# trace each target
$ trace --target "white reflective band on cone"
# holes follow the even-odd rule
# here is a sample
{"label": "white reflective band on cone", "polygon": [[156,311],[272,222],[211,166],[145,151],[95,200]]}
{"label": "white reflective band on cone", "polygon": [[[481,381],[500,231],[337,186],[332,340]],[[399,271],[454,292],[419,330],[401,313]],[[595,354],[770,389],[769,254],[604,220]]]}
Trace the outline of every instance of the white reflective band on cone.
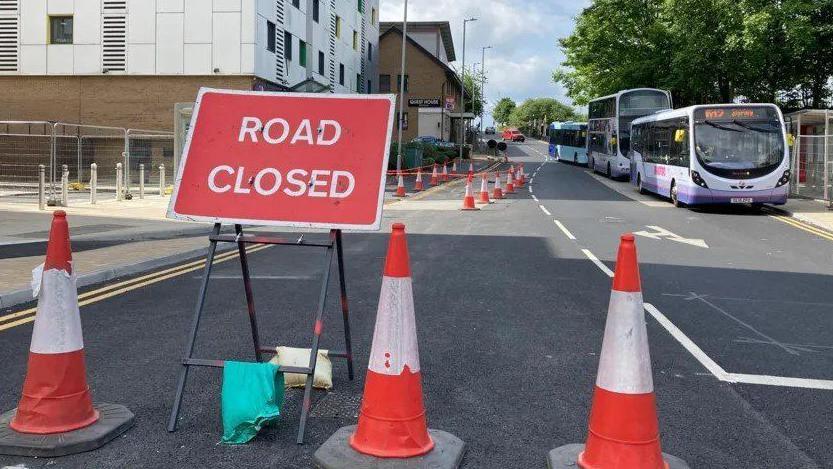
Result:
{"label": "white reflective band on cone", "polygon": [[613,392],[627,394],[641,394],[653,392],[653,385],[650,358],[641,292],[621,292],[613,290],[611,295],[596,383],[598,387]]}
{"label": "white reflective band on cone", "polygon": [[407,364],[411,372],[420,371],[413,302],[411,278],[391,277],[384,276],[381,291],[368,369],[377,373],[391,375],[400,375]]}
{"label": "white reflective band on cone", "polygon": [[63,270],[51,269],[43,272],[41,288],[32,336],[30,351],[34,353],[47,354],[67,353],[83,349],[83,341],[75,278]]}

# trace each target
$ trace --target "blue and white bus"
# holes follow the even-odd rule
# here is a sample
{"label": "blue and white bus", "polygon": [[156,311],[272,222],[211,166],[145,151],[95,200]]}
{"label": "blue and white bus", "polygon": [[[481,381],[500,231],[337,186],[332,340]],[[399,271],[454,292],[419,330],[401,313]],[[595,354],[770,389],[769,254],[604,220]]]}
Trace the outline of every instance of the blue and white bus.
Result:
{"label": "blue and white bus", "polygon": [[674,206],[710,204],[784,204],[787,200],[790,179],[789,152],[782,113],[774,104],[727,104],[723,105],[698,105],[643,117],[633,122],[631,132],[631,181],[642,193],[651,192],[670,198]]}
{"label": "blue and white bus", "polygon": [[612,178],[628,177],[630,170],[628,155],[630,144],[630,124],[634,119],[672,108],[672,99],[669,91],[647,88],[622,90],[615,94],[595,99],[589,103],[588,140],[587,144],[588,166],[595,172],[601,172]]}
{"label": "blue and white bus", "polygon": [[549,155],[554,158],[560,161],[566,161],[581,164],[587,164],[586,144],[587,136],[587,123],[569,122],[554,122],[549,125]]}

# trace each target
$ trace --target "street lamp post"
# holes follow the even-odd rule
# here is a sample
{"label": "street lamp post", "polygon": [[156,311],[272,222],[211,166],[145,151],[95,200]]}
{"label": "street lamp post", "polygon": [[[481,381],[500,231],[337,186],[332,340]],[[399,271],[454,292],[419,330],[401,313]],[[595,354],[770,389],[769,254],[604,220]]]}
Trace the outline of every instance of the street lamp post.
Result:
{"label": "street lamp post", "polygon": [[461,90],[460,127],[460,143],[458,157],[462,161],[463,157],[463,148],[465,141],[464,113],[465,109],[465,68],[466,34],[466,26],[468,22],[476,21],[478,19],[473,17],[468,19],[463,19],[463,40],[462,45]]}
{"label": "street lamp post", "polygon": [[399,106],[397,148],[397,174],[402,171],[402,137],[403,123],[404,101],[405,73],[406,48],[407,30],[407,18],[408,0],[404,0],[404,8],[402,34],[401,59],[401,70],[399,82]]}
{"label": "street lamp post", "polygon": [[481,48],[482,55],[481,60],[481,92],[480,96],[482,103],[481,108],[479,129],[482,135],[483,126],[483,122],[485,114],[485,104],[486,102],[484,92],[486,76],[485,75],[485,53],[486,49],[490,49],[494,46],[489,45]]}

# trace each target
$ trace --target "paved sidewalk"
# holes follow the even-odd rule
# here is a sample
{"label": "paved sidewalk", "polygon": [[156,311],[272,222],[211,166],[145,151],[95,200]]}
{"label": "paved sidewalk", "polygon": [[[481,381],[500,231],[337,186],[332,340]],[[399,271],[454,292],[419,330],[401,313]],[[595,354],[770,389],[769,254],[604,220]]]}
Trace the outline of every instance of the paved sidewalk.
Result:
{"label": "paved sidewalk", "polygon": [[822,229],[833,232],[833,210],[828,209],[826,204],[821,201],[812,199],[790,198],[786,204],[782,206],[777,206],[776,209],[785,212],[790,216],[798,220],[815,226]]}

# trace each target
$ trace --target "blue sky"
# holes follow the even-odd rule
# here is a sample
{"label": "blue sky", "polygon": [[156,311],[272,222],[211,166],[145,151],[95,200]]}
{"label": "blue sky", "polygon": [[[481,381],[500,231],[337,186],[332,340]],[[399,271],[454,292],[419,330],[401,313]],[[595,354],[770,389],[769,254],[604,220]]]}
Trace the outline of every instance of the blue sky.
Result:
{"label": "blue sky", "polygon": [[[507,96],[519,103],[529,97],[554,97],[570,105],[562,87],[552,82],[551,73],[564,59],[557,45],[557,39],[569,35],[573,29],[574,19],[584,7],[589,6],[591,0],[409,0],[408,20],[418,21],[450,21],[458,61],[452,64],[459,70],[462,56],[462,23],[464,18],[477,17],[479,21],[468,23],[466,37],[466,67],[481,60],[481,47],[491,45],[495,48],[486,51],[486,70],[488,78],[486,85],[487,110],[500,98]],[[381,0],[380,12],[382,21],[402,21],[403,0]],[[491,123],[490,115],[485,122]]]}

